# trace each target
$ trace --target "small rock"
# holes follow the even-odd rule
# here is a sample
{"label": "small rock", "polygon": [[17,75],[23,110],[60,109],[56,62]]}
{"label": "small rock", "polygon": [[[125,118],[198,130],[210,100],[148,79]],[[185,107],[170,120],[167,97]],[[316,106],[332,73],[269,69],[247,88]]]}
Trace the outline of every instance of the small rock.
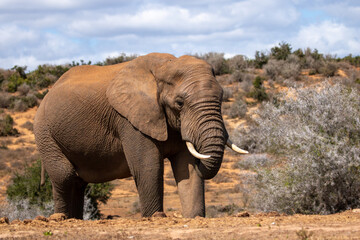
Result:
{"label": "small rock", "polygon": [[62,213],[54,213],[56,214],[52,214],[48,219],[50,221],[54,221],[58,222],[63,221],[68,218],[66,216],[66,215]]}
{"label": "small rock", "polygon": [[43,222],[48,222],[48,219],[46,217],[42,216],[38,216],[33,220],[45,221]]}
{"label": "small rock", "polygon": [[30,219],[24,219],[23,222],[24,224],[28,224],[32,222],[32,220]]}
{"label": "small rock", "polygon": [[164,218],[168,216],[163,212],[157,212],[153,214],[152,217],[161,217]]}
{"label": "small rock", "polygon": [[4,217],[0,218],[0,224],[9,224],[9,219],[7,217]]}
{"label": "small rock", "polygon": [[12,221],[11,224],[15,224],[13,225],[17,224],[21,224],[22,222],[18,219],[16,219]]}
{"label": "small rock", "polygon": [[241,212],[236,214],[235,217],[250,217],[250,214],[249,213],[245,211],[246,212]]}
{"label": "small rock", "polygon": [[355,213],[360,213],[360,209],[353,209],[352,212]]}
{"label": "small rock", "polygon": [[181,213],[175,212],[174,212],[173,216],[177,218],[182,218],[183,217]]}

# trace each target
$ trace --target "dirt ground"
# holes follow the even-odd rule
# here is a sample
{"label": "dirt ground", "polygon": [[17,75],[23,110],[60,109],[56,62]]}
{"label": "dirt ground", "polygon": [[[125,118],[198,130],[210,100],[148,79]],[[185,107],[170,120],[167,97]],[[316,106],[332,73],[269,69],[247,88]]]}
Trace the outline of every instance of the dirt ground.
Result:
{"label": "dirt ground", "polygon": [[218,218],[199,218],[191,219],[176,217],[174,213],[170,216],[165,218],[121,218],[113,220],[108,220],[86,221],[71,219],[60,221],[36,220],[14,221],[10,224],[4,223],[0,224],[0,239],[259,239],[360,239],[360,211],[354,210],[339,214],[323,216],[315,215],[304,215],[282,216],[275,214],[262,214],[246,216],[233,216]]}

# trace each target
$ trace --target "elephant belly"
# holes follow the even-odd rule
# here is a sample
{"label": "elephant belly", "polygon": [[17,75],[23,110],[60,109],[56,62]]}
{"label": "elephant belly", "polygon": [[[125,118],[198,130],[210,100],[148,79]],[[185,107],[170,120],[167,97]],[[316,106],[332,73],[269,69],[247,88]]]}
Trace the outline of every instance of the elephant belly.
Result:
{"label": "elephant belly", "polygon": [[[109,181],[121,178],[125,178],[131,176],[129,168],[119,139],[109,134],[100,134],[101,131],[94,131],[87,129],[89,130],[80,132],[74,130],[72,136],[67,135],[67,139],[58,136],[58,145],[61,146],[63,151],[68,159],[74,166],[78,174],[84,181],[93,183]],[[71,141],[67,140],[71,138]]]}
{"label": "elephant belly", "polygon": [[109,181],[116,179],[126,178],[131,176],[131,174],[127,162],[123,153],[113,154],[107,156],[101,155],[95,153],[85,157],[85,156],[78,157],[69,159],[75,167],[77,174],[85,181],[91,183],[97,183]]}

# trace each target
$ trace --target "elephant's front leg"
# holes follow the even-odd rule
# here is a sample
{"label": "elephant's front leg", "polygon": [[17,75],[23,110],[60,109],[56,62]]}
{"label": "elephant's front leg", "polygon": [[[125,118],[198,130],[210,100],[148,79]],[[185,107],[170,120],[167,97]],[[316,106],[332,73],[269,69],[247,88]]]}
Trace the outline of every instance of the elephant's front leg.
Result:
{"label": "elephant's front leg", "polygon": [[141,214],[144,217],[150,217],[156,212],[163,212],[163,193],[164,189],[163,185],[164,163],[163,158],[155,142],[151,139],[143,135],[137,131],[133,131],[131,137],[123,141],[124,152],[131,172],[134,178],[139,195]]}
{"label": "elephant's front leg", "polygon": [[182,208],[182,213],[184,217],[194,217],[198,216],[205,217],[205,207],[204,184],[204,180],[199,177],[194,167],[196,159],[190,154],[186,148],[186,149],[170,159],[172,168],[177,185]]}

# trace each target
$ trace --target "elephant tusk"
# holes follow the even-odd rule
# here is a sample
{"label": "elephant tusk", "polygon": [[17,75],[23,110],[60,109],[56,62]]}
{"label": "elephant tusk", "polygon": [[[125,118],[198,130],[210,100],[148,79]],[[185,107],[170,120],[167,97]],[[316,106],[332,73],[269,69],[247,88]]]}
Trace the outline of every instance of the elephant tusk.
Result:
{"label": "elephant tusk", "polygon": [[249,152],[245,150],[241,149],[234,144],[232,143],[230,139],[229,138],[226,145],[234,151],[241,154],[248,154]]}
{"label": "elephant tusk", "polygon": [[198,153],[195,149],[193,144],[189,142],[186,142],[186,145],[190,153],[195,157],[199,159],[207,159],[211,157],[210,155],[205,155]]}

